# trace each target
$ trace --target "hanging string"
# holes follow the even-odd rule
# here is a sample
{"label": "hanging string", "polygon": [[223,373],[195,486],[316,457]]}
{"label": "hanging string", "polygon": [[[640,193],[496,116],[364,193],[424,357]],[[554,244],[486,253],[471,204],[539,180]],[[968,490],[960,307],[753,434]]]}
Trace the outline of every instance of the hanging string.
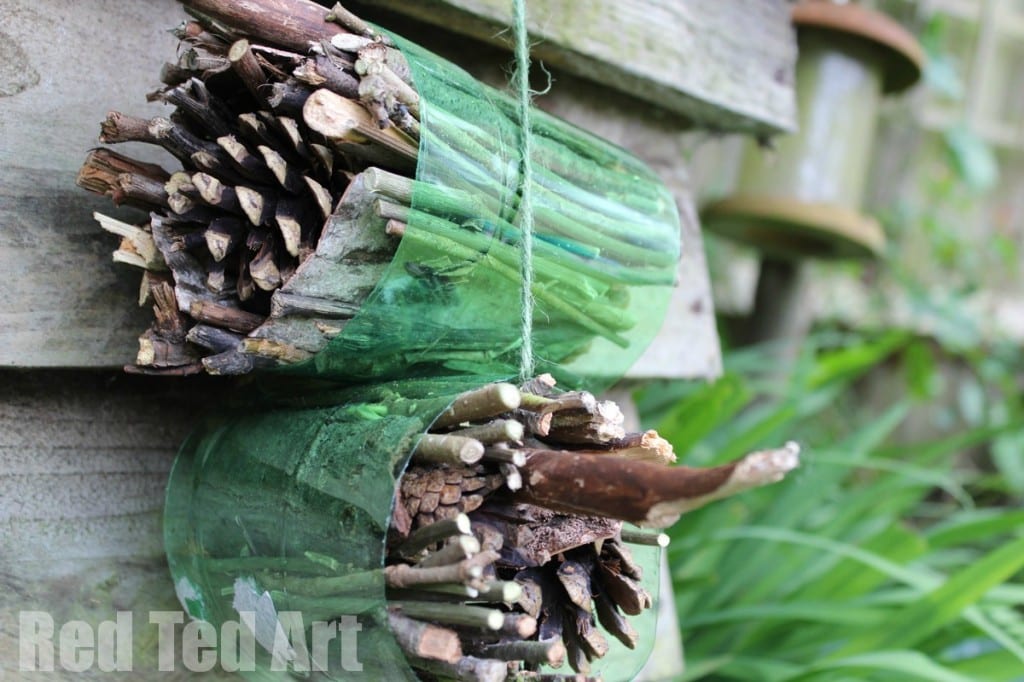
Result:
{"label": "hanging string", "polygon": [[532,198],[533,173],[532,160],[532,129],[530,117],[531,93],[529,82],[530,58],[526,20],[525,0],[513,0],[513,23],[515,46],[515,68],[512,81],[517,98],[520,129],[521,178],[520,182],[519,227],[521,234],[521,330],[520,375],[522,380],[526,381],[533,377],[535,364],[533,349],[533,324],[534,302],[532,291],[533,277],[533,238],[534,222]]}

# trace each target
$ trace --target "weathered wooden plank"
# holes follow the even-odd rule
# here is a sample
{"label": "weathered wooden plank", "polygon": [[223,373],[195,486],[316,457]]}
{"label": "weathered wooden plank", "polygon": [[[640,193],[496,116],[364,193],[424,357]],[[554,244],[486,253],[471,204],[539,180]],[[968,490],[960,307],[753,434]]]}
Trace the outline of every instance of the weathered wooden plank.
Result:
{"label": "weathered wooden plank", "polygon": [[[529,0],[528,21],[535,56],[555,66],[609,88],[628,93],[660,108],[683,114],[698,128],[768,134],[796,128],[793,84],[796,48],[788,4],[782,0],[735,0],[710,2],[699,0],[588,0]],[[380,7],[492,43],[507,45],[511,3],[505,0],[359,0],[358,5]]]}
{"label": "weathered wooden plank", "polygon": [[[174,53],[176,41],[166,30],[181,22],[180,8],[171,0],[140,3],[132,0],[95,0],[70,6],[57,0],[0,0],[2,60],[0,71],[0,273],[0,366],[119,366],[134,357],[137,335],[146,325],[146,316],[132,307],[138,291],[138,277],[111,265],[112,240],[98,230],[90,214],[96,209],[110,210],[110,205],[75,188],[74,178],[86,150],[96,145],[100,122],[109,110],[121,108],[143,114],[166,113],[166,107],[145,104],[145,93],[156,86],[161,63]],[[166,158],[160,153],[136,146],[131,153],[159,163]]]}
{"label": "weathered wooden plank", "polygon": [[[30,373],[0,371],[0,623],[0,680],[7,671],[18,678],[18,617],[20,611],[46,611],[58,625],[77,618],[95,626],[101,621],[114,619],[118,609],[133,612],[133,667],[141,680],[156,675],[156,628],[148,622],[150,610],[180,610],[164,559],[161,525],[164,486],[177,447],[201,412],[211,409],[217,398],[209,380],[200,393],[194,380],[176,385],[114,374],[89,374],[51,371]],[[43,673],[47,679],[72,679],[73,673],[60,673],[59,660],[56,673]],[[180,661],[178,679],[187,677]]]}
{"label": "weathered wooden plank", "polygon": [[[662,329],[647,350],[628,371],[627,378],[714,378],[722,373],[721,355],[709,277],[691,179],[684,160],[688,157],[688,140],[679,132],[676,121],[667,119],[654,110],[642,107],[608,106],[603,100],[607,91],[581,79],[560,74],[556,87],[548,94],[538,99],[538,106],[631,151],[653,168],[676,198],[680,219],[682,245],[677,280]],[[492,72],[486,78],[493,81],[497,76]]]}
{"label": "weathered wooden plank", "polygon": [[[136,309],[137,272],[109,260],[117,241],[99,230],[90,217],[94,210],[111,211],[110,204],[77,189],[72,181],[86,150],[95,145],[98,125],[110,108],[149,116],[164,110],[144,103],[144,93],[154,88],[161,62],[175,54],[175,40],[164,32],[183,17],[174,0],[154,0],[145,4],[124,0],[104,0],[79,6],[72,17],[58,0],[0,0],[5,19],[4,31],[22,60],[18,70],[0,70],[0,167],[0,271],[8,274],[0,279],[0,367],[115,367],[132,361],[137,350],[136,336],[147,327],[149,311]],[[541,99],[539,104],[630,149],[657,168],[678,196],[684,221],[684,261],[667,331],[631,376],[707,377],[719,372],[718,347],[699,232],[690,197],[678,117],[665,117],[663,110],[615,95],[612,90],[561,74],[552,95]],[[469,50],[451,56],[500,84],[505,78],[505,53],[469,40]],[[421,26],[409,35],[435,48],[436,31]],[[157,161],[167,158],[139,146],[129,152]],[[60,42],[48,37],[60,33]]]}

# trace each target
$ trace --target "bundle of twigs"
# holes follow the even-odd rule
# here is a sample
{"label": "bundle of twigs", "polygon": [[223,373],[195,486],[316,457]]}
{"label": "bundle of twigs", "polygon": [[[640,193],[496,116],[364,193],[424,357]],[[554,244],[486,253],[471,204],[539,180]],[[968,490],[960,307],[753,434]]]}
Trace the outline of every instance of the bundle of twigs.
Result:
{"label": "bundle of twigs", "polygon": [[[252,0],[245,3],[181,0],[193,19],[174,31],[183,44],[178,59],[161,70],[162,88],[148,96],[175,108],[169,116],[145,120],[112,111],[102,125],[101,143],[141,142],[161,146],[181,164],[174,173],[100,147],[90,152],[79,174],[80,186],[149,212],[149,220],[135,226],[98,214],[101,226],[123,238],[113,259],[144,269],[140,304],[153,303],[156,321],[141,337],[134,372],[239,374],[259,366],[300,361],[322,350],[342,330],[378,283],[401,238],[415,240],[438,258],[405,265],[409,275],[445,289],[457,267],[482,264],[514,283],[518,281],[518,232],[509,220],[516,207],[501,181],[508,164],[487,132],[435,106],[430,129],[420,126],[420,99],[401,51],[339,5],[329,11],[307,0]],[[568,326],[565,356],[596,335],[625,346],[622,333],[632,327],[624,286],[670,282],[675,235],[649,216],[666,198],[640,179],[624,186],[605,150],[584,148],[554,127],[538,137],[536,282],[534,293],[546,321]],[[472,194],[413,182],[422,133],[434,149],[445,149],[446,171],[491,191]],[[449,355],[478,351],[468,339],[464,348],[448,348]],[[581,176],[579,158],[590,154],[588,171]]]}
{"label": "bundle of twigs", "polygon": [[651,596],[642,585],[643,574],[628,548],[629,543],[666,544],[667,535],[623,529],[623,521],[660,528],[671,524],[681,513],[727,495],[779,480],[798,463],[797,446],[751,454],[739,461],[709,470],[666,466],[676,459],[671,446],[654,432],[626,434],[618,406],[583,392],[555,393],[551,377],[543,376],[518,389],[510,384],[496,384],[462,395],[420,440],[407,473],[403,476],[389,539],[390,557],[385,571],[392,628],[414,668],[443,678],[484,680],[539,679],[538,666],[569,667],[580,673],[590,673],[590,664],[609,650],[605,632],[634,649],[638,635],[627,618],[651,606]]}

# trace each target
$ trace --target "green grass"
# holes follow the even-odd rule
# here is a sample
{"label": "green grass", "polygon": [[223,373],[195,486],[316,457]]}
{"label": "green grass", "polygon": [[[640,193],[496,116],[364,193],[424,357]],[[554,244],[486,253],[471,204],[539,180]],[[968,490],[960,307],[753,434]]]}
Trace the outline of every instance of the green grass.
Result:
{"label": "green grass", "polygon": [[[1003,403],[986,411],[992,416],[928,442],[901,442],[899,434],[910,413],[928,407],[940,363],[905,333],[891,333],[872,338],[828,335],[811,338],[790,375],[781,377],[763,350],[745,351],[727,358],[727,375],[713,384],[661,384],[637,396],[641,411],[688,464],[711,465],[795,438],[804,446],[802,467],[785,482],[691,512],[672,528],[669,556],[687,659],[686,680],[851,680],[1024,681],[1024,512],[1008,491],[1000,470],[966,465],[962,453],[1022,431],[1024,420],[1011,382],[1004,382]],[[862,404],[857,381],[878,368],[905,373],[907,389],[891,396],[887,405]]]}

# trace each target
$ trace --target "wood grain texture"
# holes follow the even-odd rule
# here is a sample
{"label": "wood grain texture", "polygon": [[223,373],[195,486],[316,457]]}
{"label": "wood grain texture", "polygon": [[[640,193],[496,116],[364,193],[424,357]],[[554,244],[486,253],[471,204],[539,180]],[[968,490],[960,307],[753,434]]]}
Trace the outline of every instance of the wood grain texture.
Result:
{"label": "wood grain texture", "polygon": [[[16,679],[18,662],[18,612],[26,610],[48,611],[58,625],[74,618],[94,624],[115,618],[116,610],[133,611],[134,661],[140,680],[156,673],[155,626],[148,624],[149,610],[179,610],[163,553],[161,523],[165,482],[177,447],[198,415],[214,401],[218,391],[207,380],[202,399],[196,400],[196,380],[176,384],[117,375],[49,371],[20,374],[9,370],[0,372],[0,625],[0,680],[7,671]],[[48,679],[63,679],[59,673],[46,673]]]}
{"label": "wood grain texture", "polygon": [[[529,0],[528,21],[535,56],[553,66],[685,116],[697,127],[768,135],[796,128],[796,115],[793,89],[796,48],[788,4],[783,0],[736,0],[709,2],[702,0],[591,0]],[[357,0],[354,6],[381,7],[464,34],[501,45],[509,44],[510,6],[508,0]]]}
{"label": "wood grain texture", "polygon": [[[116,367],[132,361],[137,351],[137,337],[148,325],[149,311],[136,308],[138,273],[110,261],[117,239],[102,233],[90,216],[94,210],[112,211],[109,203],[75,188],[74,175],[88,148],[95,146],[99,123],[111,108],[143,116],[167,113],[165,107],[145,104],[144,94],[154,88],[161,63],[175,54],[175,40],[165,32],[184,16],[174,0],[94,0],[69,13],[59,0],[0,0],[0,11],[5,15],[4,33],[18,48],[19,68],[0,70],[0,271],[8,274],[0,280],[0,367]],[[659,171],[679,200],[684,229],[684,245],[679,282],[665,331],[630,376],[709,377],[721,371],[706,268],[686,172],[680,117],[579,78],[559,75],[553,94],[540,100],[540,105],[631,150]],[[462,48],[462,55],[446,55],[479,71],[489,71],[492,82],[504,83],[507,53],[414,23],[399,30],[436,50],[438,41]],[[164,153],[129,144],[126,153],[173,167]],[[722,5],[741,5],[751,0],[736,0]],[[622,75],[608,84],[620,87]]]}
{"label": "wood grain texture", "polygon": [[[19,62],[0,69],[0,273],[0,366],[117,366],[134,358],[137,335],[146,327],[146,315],[131,304],[137,298],[138,276],[112,264],[110,255],[117,242],[100,232],[91,215],[94,209],[110,210],[110,204],[86,194],[73,181],[87,149],[96,146],[100,123],[112,108],[144,115],[167,113],[162,105],[146,105],[144,94],[155,87],[162,62],[175,54],[176,40],[166,32],[182,20],[180,10],[173,0],[97,0],[76,4],[73,12],[60,0],[0,0],[0,15],[4,16],[1,39]],[[137,144],[129,153],[149,161],[166,163],[168,157]]]}
{"label": "wood grain texture", "polygon": [[682,243],[676,285],[668,305],[668,312],[660,332],[627,373],[627,378],[674,378],[713,379],[722,373],[721,354],[708,271],[693,185],[686,162],[691,144],[679,131],[675,121],[647,108],[619,106],[608,102],[605,90],[581,79],[560,75],[557,87],[537,100],[538,106],[631,151],[654,169],[675,197],[679,211]]}

